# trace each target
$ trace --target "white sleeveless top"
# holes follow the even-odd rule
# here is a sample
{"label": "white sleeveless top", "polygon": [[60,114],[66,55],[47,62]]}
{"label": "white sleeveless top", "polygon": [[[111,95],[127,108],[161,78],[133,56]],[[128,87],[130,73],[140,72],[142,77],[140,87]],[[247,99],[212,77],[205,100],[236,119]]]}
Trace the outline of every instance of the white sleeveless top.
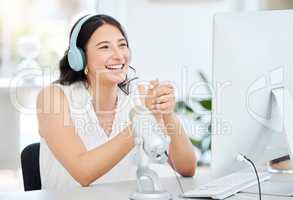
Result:
{"label": "white sleeveless top", "polygon": [[[115,115],[112,127],[112,132],[108,137],[100,125],[97,117],[91,102],[91,97],[83,82],[79,82],[66,86],[58,84],[54,84],[62,89],[68,101],[70,115],[76,131],[88,151],[105,143],[113,138],[121,131],[129,125],[129,112],[134,105],[141,104],[137,88],[134,83],[131,83],[129,96],[119,89],[118,90],[118,96],[117,111]],[[57,189],[79,186],[80,185],[57,160],[49,148],[45,140],[41,137],[40,146],[40,170],[42,189],[52,188]],[[134,163],[134,158],[135,148],[133,148],[119,163],[103,176],[97,179],[93,184],[126,180],[134,180],[136,177],[136,166]]]}

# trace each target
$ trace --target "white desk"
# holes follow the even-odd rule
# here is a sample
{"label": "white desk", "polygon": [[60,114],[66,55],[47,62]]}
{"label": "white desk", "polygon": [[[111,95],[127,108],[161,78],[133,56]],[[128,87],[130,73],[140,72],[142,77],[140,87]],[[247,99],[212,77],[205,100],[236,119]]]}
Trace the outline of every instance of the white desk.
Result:
{"label": "white desk", "polygon": [[[63,191],[46,190],[27,192],[23,192],[12,194],[0,195],[1,200],[63,200],[127,200],[130,194],[136,190],[136,181],[124,181],[126,182],[113,183],[101,184],[85,188],[64,189]],[[204,172],[200,171],[199,175],[194,178],[181,178],[184,190],[190,190],[196,186],[211,180],[208,171]],[[180,190],[175,178],[176,177],[169,177],[165,178],[162,178],[161,181],[165,188],[171,193],[176,195],[180,193]],[[253,199],[258,200],[258,194],[251,194],[241,193],[231,197],[227,200],[249,200]],[[269,196],[263,195],[262,198],[264,200],[293,200],[293,197],[285,197]],[[274,176],[272,180],[278,180],[291,181],[293,184],[293,176],[289,177],[288,176],[278,175],[279,176]],[[173,199],[181,199],[176,197]]]}

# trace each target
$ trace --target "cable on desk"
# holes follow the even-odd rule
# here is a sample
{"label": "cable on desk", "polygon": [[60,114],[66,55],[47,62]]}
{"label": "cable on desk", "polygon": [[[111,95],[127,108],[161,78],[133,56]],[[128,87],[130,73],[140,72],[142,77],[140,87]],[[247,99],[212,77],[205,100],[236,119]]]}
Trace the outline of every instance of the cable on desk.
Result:
{"label": "cable on desk", "polygon": [[[171,160],[171,156],[170,158],[168,154],[165,150],[165,154],[169,159],[172,165],[170,165],[169,161],[168,163],[170,166],[172,170],[173,171],[176,178],[178,184],[180,188],[181,194],[185,193],[184,192],[183,187],[179,178],[176,172],[177,170],[172,159]],[[173,168],[174,166],[174,170]]]}
{"label": "cable on desk", "polygon": [[261,200],[261,187],[258,173],[255,165],[253,161],[248,158],[244,155],[240,154],[238,154],[237,159],[239,161],[244,161],[252,166],[256,175],[258,184],[259,200]]}

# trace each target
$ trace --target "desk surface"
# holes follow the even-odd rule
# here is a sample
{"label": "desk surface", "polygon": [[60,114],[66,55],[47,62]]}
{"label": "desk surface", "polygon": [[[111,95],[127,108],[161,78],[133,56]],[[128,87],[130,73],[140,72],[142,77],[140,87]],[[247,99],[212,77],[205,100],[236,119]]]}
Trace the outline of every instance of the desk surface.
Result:
{"label": "desk surface", "polygon": [[[110,183],[100,184],[89,187],[69,189],[56,191],[57,190],[46,190],[27,192],[22,192],[11,194],[0,194],[0,199],[7,200],[68,200],[66,199],[75,200],[95,200],[99,199],[106,200],[113,200],[117,199],[122,200],[127,200],[130,194],[136,190],[136,181],[124,181],[126,182]],[[208,172],[200,173],[195,177],[193,178],[181,178],[182,185],[185,191],[193,189],[196,186],[204,183],[211,180],[211,178]],[[178,185],[175,177],[168,177],[160,179],[164,187],[175,196],[174,200],[177,199],[182,199],[176,196],[180,193],[180,189]],[[258,199],[258,195],[256,194],[239,193],[227,199],[230,200],[241,200]],[[293,197],[287,197],[273,196],[263,195],[262,198],[264,200],[293,200]],[[288,179],[288,176],[280,175],[276,175],[278,176],[273,176],[272,180],[278,181],[283,180],[286,182],[293,182],[293,174]]]}

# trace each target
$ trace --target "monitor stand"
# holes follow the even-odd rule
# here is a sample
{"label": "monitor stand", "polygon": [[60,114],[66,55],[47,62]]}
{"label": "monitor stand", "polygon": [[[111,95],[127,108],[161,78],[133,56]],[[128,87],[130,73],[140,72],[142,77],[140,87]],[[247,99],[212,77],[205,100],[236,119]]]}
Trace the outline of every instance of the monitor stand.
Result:
{"label": "monitor stand", "polygon": [[[276,120],[281,124],[280,129],[279,131],[284,133],[285,134],[286,134],[288,149],[289,149],[289,155],[273,160],[268,163],[268,168],[269,172],[274,173],[280,173],[293,174],[293,170],[292,168],[293,164],[292,160],[293,156],[293,120],[292,122],[293,116],[293,99],[288,90],[284,87],[280,87],[272,89],[272,95],[277,107],[278,116],[280,119]],[[289,166],[283,169],[273,168],[272,165],[273,165],[282,162],[286,162]]]}
{"label": "monitor stand", "polygon": [[267,164],[267,168],[270,173],[279,174],[293,174],[293,164],[291,160],[289,155],[287,155],[273,160],[271,161]]}

